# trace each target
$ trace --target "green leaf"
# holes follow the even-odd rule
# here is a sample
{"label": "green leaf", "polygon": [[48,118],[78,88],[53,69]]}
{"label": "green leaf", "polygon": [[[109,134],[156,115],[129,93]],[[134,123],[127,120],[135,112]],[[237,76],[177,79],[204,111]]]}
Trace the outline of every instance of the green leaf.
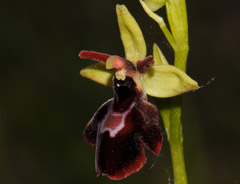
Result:
{"label": "green leaf", "polygon": [[146,91],[149,96],[164,98],[176,96],[183,93],[190,91],[195,90],[199,88],[197,82],[190,78],[188,75],[177,68],[171,65],[157,65],[159,66],[154,66],[150,67],[147,73],[143,75],[144,82],[146,87]]}
{"label": "green leaf", "polygon": [[117,5],[116,8],[117,15],[118,19],[118,21],[121,37],[123,44],[126,58],[135,64],[137,60],[143,60],[146,56],[146,46],[144,38],[142,32],[133,16],[132,16],[128,10],[125,5]]}
{"label": "green leaf", "polygon": [[163,65],[161,64],[165,65],[169,65],[168,62],[165,57],[161,50],[157,45],[158,44],[154,43],[153,48],[153,58],[155,62],[154,65]]}
{"label": "green leaf", "polygon": [[96,63],[98,64],[91,65],[81,70],[80,73],[82,76],[92,80],[96,82],[105,86],[112,87],[112,78],[114,74],[114,70],[108,70],[106,69],[106,65],[103,63]]}
{"label": "green leaf", "polygon": [[144,1],[147,5],[152,11],[156,11],[160,8],[164,6],[167,0],[144,0]]}

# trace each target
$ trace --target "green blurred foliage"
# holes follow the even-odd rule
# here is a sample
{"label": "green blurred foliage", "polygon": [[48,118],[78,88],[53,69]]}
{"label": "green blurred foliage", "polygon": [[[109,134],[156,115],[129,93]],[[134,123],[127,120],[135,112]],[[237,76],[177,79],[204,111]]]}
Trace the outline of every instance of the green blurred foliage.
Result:
{"label": "green blurred foliage", "polygon": [[[75,0],[43,1],[0,1],[0,20],[1,26],[0,33],[1,47],[0,82],[1,86],[0,95],[0,184],[52,184],[103,183],[107,184],[154,183],[173,183],[172,179],[171,160],[169,156],[169,149],[164,132],[165,140],[160,157],[155,157],[148,153],[148,161],[145,167],[139,172],[122,181],[111,181],[105,177],[96,178],[94,167],[94,148],[84,143],[82,134],[84,127],[98,107],[108,99],[112,97],[112,90],[83,78],[79,74],[79,70],[93,62],[83,61],[78,58],[79,51],[83,49],[109,53],[124,56],[115,13],[115,3],[125,3],[140,24],[148,44],[148,54],[151,54],[152,43],[156,41],[166,55],[169,61],[173,59],[173,54],[166,40],[156,24],[146,15],[137,1],[98,0],[80,1]],[[190,52],[188,63],[188,74],[198,81],[204,87],[193,93],[184,94],[183,113],[183,128],[186,166],[190,183],[199,184],[215,184],[240,183],[240,143],[240,119],[238,115],[240,99],[240,65],[239,38],[240,26],[239,2],[215,1],[187,1],[189,22]],[[206,86],[208,80],[216,76],[215,81]],[[157,12],[164,15],[164,9]]]}

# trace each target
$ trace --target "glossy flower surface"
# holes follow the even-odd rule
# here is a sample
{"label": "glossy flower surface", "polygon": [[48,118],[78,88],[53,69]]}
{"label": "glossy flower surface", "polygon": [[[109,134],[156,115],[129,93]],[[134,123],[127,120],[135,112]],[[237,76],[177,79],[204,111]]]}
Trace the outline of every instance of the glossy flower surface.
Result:
{"label": "glossy flower surface", "polygon": [[84,51],[80,53],[80,57],[106,62],[106,67],[115,69],[113,80],[114,98],[109,100],[100,107],[87,125],[84,131],[84,137],[86,142],[91,145],[96,147],[96,167],[97,175],[107,175],[110,179],[118,180],[126,177],[135,172],[139,171],[146,162],[144,147],[148,148],[154,155],[159,155],[162,143],[162,136],[160,128],[158,124],[159,117],[157,108],[152,104],[147,101],[147,97],[144,89],[144,85],[140,73],[145,73],[149,67],[154,63],[151,56],[141,61],[137,61],[137,70],[131,62],[118,56],[106,56],[108,55],[93,52]]}

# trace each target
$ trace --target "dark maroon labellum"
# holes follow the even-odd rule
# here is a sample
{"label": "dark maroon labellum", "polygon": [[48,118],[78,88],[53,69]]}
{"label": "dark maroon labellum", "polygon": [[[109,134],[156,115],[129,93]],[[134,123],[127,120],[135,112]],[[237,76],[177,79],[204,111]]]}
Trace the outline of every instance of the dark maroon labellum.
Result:
{"label": "dark maroon labellum", "polygon": [[[140,170],[146,162],[144,147],[150,150],[154,155],[159,155],[162,143],[162,136],[160,128],[158,124],[159,116],[157,108],[146,100],[147,98],[144,92],[138,89],[136,83],[132,77],[126,76],[125,80],[118,80],[115,75],[113,80],[114,84],[114,98],[109,100],[100,107],[87,125],[84,131],[84,137],[86,142],[91,145],[96,147],[96,167],[97,175],[107,175],[110,179],[119,180],[125,178],[131,174]],[[139,61],[140,65],[138,65],[137,70],[142,70],[141,73],[145,73],[148,67],[153,64],[152,57],[145,60]]]}

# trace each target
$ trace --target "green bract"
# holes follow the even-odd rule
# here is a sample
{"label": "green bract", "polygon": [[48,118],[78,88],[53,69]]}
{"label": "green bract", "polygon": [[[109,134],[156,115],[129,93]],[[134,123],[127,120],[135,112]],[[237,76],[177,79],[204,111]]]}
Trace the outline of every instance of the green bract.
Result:
{"label": "green bract", "polygon": [[[147,73],[142,74],[143,82],[145,86],[146,93],[151,96],[162,98],[172,97],[190,91],[195,90],[199,88],[197,82],[192,79],[185,73],[179,69],[174,66],[168,64],[168,62],[159,48],[155,43],[153,49],[153,58],[155,62],[153,66],[149,67]],[[122,41],[125,49],[126,59],[132,62],[136,66],[136,61],[143,60],[146,56],[146,45],[141,30],[138,25],[136,21],[132,16],[124,5],[117,5],[116,9],[121,36]],[[120,56],[109,56],[108,60],[106,60],[106,63],[100,63],[92,65],[80,71],[81,75],[105,86],[112,86],[112,78],[114,74],[114,67],[116,70],[118,66],[114,66],[113,60]],[[117,75],[119,79],[124,80],[125,78],[126,72],[124,69],[117,71]],[[152,11],[148,9],[143,1],[140,1],[147,11],[150,11],[150,15],[154,15],[152,16],[155,17],[155,15],[151,13]],[[157,17],[158,20],[161,20],[161,17]]]}

